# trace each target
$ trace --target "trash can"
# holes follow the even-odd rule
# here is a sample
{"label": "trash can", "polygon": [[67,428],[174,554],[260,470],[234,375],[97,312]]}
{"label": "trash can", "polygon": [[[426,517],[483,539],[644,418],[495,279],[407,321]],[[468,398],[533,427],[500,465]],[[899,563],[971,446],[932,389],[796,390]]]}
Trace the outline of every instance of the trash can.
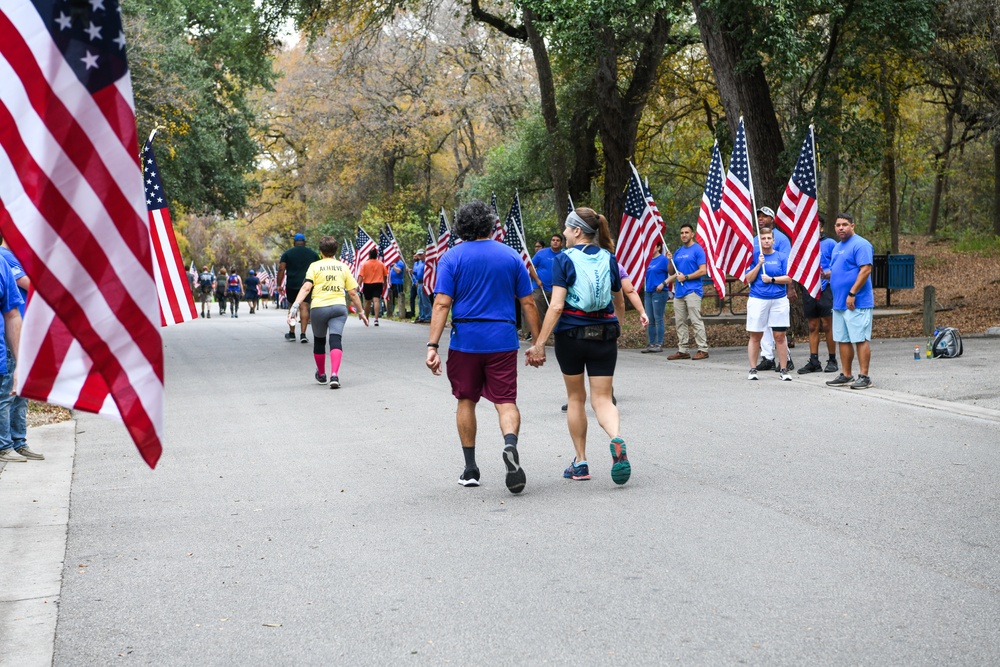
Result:
{"label": "trash can", "polygon": [[873,259],[871,278],[873,289],[880,289],[887,288],[888,284],[888,261],[889,255],[885,254],[874,254]]}
{"label": "trash can", "polygon": [[914,284],[915,256],[907,254],[894,254],[887,257],[887,289],[914,289]]}

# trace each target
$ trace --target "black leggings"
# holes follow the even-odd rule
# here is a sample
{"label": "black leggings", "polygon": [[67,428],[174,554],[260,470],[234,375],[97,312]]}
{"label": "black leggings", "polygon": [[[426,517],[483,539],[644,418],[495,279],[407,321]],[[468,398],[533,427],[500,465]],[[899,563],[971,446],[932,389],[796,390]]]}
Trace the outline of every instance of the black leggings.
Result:
{"label": "black leggings", "polygon": [[238,312],[238,308],[240,300],[240,294],[231,291],[228,295],[228,299],[230,306],[231,312],[234,313]]}

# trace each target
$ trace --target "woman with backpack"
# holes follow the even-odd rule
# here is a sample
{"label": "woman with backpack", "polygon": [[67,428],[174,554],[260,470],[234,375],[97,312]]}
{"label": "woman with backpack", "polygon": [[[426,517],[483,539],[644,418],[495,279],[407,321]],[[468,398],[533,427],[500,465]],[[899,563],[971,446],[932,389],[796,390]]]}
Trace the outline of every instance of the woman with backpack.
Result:
{"label": "woman with backpack", "polygon": [[[526,352],[529,360],[545,362],[545,340],[555,331],[555,352],[567,391],[567,422],[575,451],[574,459],[564,472],[565,479],[590,480],[589,467],[586,456],[587,418],[585,407],[587,392],[584,373],[589,380],[591,402],[601,426],[611,439],[612,479],[616,484],[626,484],[632,472],[620,430],[620,416],[612,398],[613,376],[617,359],[617,339],[620,334],[620,325],[614,311],[614,298],[622,289],[619,267],[613,252],[613,243],[605,217],[588,208],[578,208],[567,216],[564,233],[567,250],[557,255],[552,266],[552,295],[537,343]],[[640,319],[644,328],[649,323],[645,312],[640,310]]]}
{"label": "woman with backpack", "polygon": [[238,311],[239,303],[244,294],[242,278],[238,275],[236,267],[232,267],[227,282],[227,295],[231,312],[231,318],[238,318]]}
{"label": "woman with backpack", "polygon": [[224,267],[220,270],[220,274],[216,281],[215,294],[216,301],[219,307],[219,312],[220,316],[225,314],[227,301],[228,270]]}

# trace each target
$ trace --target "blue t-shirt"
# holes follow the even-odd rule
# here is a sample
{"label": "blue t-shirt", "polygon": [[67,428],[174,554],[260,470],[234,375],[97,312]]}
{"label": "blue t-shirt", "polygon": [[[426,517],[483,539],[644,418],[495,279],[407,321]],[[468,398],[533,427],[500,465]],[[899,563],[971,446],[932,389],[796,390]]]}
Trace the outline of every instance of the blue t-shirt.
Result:
{"label": "blue t-shirt", "polygon": [[[790,241],[785,234],[775,227],[773,230],[774,245],[773,246],[775,252],[782,253],[786,255],[790,255],[792,248]],[[760,254],[759,236],[755,236],[753,240],[753,257],[757,258]]]}
{"label": "blue t-shirt", "polygon": [[[437,265],[435,292],[448,295],[453,299],[452,310],[453,324],[449,348],[463,352],[478,353],[506,352],[519,349],[519,342],[515,325],[515,301],[533,293],[529,274],[519,254],[504,244],[487,239],[459,244],[446,252]],[[463,319],[486,320],[482,321],[462,321]]]}
{"label": "blue t-shirt", "polygon": [[[873,246],[865,239],[855,234],[847,239],[836,244],[832,252],[831,276],[830,281],[833,291],[833,310],[847,310],[846,299],[859,275],[860,267],[873,264]],[[870,274],[863,287],[856,293],[855,302],[855,308],[874,308],[874,300]]]}
{"label": "blue t-shirt", "polygon": [[255,276],[249,276],[244,283],[245,293],[250,296],[259,295],[258,287],[260,283],[260,279]]}
{"label": "blue t-shirt", "polygon": [[656,255],[649,263],[646,270],[645,292],[654,292],[659,285],[667,279],[670,261],[665,255]]}
{"label": "blue t-shirt", "polygon": [[[0,255],[8,264],[12,272],[15,282],[26,275],[22,266],[15,256],[12,251],[7,248],[0,246]],[[27,300],[27,291],[19,286],[18,287],[22,302],[19,306],[19,312],[23,320],[25,312],[25,308]]]}
{"label": "blue t-shirt", "polygon": [[5,260],[0,260],[0,374],[6,375],[8,371],[7,366],[7,349],[6,342],[5,321],[2,316],[15,309],[19,309],[23,304],[12,270]]}
{"label": "blue t-shirt", "polygon": [[553,262],[558,255],[562,254],[562,251],[558,252],[554,252],[549,248],[543,248],[536,253],[532,259],[537,274],[543,285],[543,291],[551,291],[552,287],[552,266]]}
{"label": "blue t-shirt", "polygon": [[[614,312],[613,298],[603,311],[610,316],[601,319],[579,315],[574,315],[563,312],[554,331],[559,332],[578,327],[592,325],[596,323],[617,322]],[[556,255],[552,267],[552,285],[569,289],[575,283],[576,277],[575,266],[566,254],[562,252]],[[622,287],[618,263],[613,253],[608,252],[595,245],[586,245],[581,250],[587,254],[593,255],[603,251],[609,255],[610,269],[611,291],[616,292],[621,291]]]}
{"label": "blue t-shirt", "polygon": [[423,279],[425,268],[425,262],[422,260],[416,260],[413,265],[412,274],[414,283],[417,284],[421,283]]}
{"label": "blue t-shirt", "polygon": [[393,266],[390,270],[390,284],[403,285],[405,276],[405,263],[400,259]]}
{"label": "blue t-shirt", "polygon": [[[687,275],[694,273],[703,265],[707,264],[706,256],[703,248],[697,243],[692,243],[690,247],[684,246],[677,248],[673,254],[673,262],[677,271],[682,274]],[[700,277],[682,282],[678,281],[675,284],[675,298],[681,298],[691,293],[695,293],[702,297],[703,293],[702,282]]]}
{"label": "blue t-shirt", "polygon": [[[830,270],[832,262],[832,252],[837,243],[834,239],[827,237],[822,237],[820,243],[820,267],[821,273]],[[826,290],[829,285],[829,279],[821,278],[821,291]]]}
{"label": "blue t-shirt", "polygon": [[[775,251],[770,254],[765,254],[764,267],[757,275],[751,286],[749,295],[756,298],[772,300],[787,297],[787,285],[772,282],[764,283],[763,278],[764,272],[771,277],[778,277],[787,275],[787,255]],[[757,263],[750,267],[751,271]]]}

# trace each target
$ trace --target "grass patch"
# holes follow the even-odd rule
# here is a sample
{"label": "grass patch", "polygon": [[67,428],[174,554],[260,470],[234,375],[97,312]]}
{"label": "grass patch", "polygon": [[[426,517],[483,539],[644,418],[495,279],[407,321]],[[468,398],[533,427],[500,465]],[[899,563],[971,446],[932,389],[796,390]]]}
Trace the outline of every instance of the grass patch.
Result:
{"label": "grass patch", "polygon": [[972,253],[987,257],[993,257],[1000,256],[1000,236],[989,233],[970,231],[963,231],[956,240],[953,247],[955,251]]}

